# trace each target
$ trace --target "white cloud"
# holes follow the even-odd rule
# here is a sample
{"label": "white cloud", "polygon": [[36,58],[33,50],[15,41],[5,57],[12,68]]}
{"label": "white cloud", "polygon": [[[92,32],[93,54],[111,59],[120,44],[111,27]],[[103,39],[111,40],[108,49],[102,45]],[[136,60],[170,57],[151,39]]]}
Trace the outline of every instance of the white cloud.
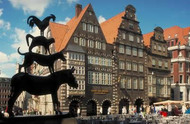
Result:
{"label": "white cloud", "polygon": [[69,4],[76,3],[80,0],[67,0],[67,1]]}
{"label": "white cloud", "polygon": [[105,21],[106,21],[105,17],[104,17],[100,15],[98,18],[99,23],[101,23]]}
{"label": "white cloud", "polygon": [[27,38],[25,38],[27,33],[26,34],[25,30],[17,28],[15,28],[15,34],[12,35],[12,40],[13,38],[14,42],[12,45],[13,48],[17,50],[18,47],[22,48],[21,49],[21,51],[28,51],[28,47],[25,39]]}
{"label": "white cloud", "polygon": [[59,21],[56,23],[65,24],[72,19],[68,17],[66,17],[64,21]]}
{"label": "white cloud", "polygon": [[4,9],[0,8],[0,17],[3,13],[3,10]]}
{"label": "white cloud", "polygon": [[0,51],[0,56],[1,60],[0,58],[0,63],[3,63],[8,61],[8,55]]}
{"label": "white cloud", "polygon": [[24,12],[26,14],[33,14],[39,17],[42,16],[42,15],[47,7],[48,7],[52,0],[9,0],[13,7],[18,8],[16,9],[20,9],[21,8]]}
{"label": "white cloud", "polygon": [[5,22],[4,20],[0,19],[0,28],[7,30],[10,30],[11,25],[10,22]]}
{"label": "white cloud", "polygon": [[0,70],[0,77],[9,77],[9,76],[5,74],[5,73]]}
{"label": "white cloud", "polygon": [[[11,71],[16,69],[16,63],[3,63],[5,64],[1,64],[0,69],[0,77],[10,77],[14,75],[16,71]],[[7,72],[4,71],[5,69],[6,71]]]}

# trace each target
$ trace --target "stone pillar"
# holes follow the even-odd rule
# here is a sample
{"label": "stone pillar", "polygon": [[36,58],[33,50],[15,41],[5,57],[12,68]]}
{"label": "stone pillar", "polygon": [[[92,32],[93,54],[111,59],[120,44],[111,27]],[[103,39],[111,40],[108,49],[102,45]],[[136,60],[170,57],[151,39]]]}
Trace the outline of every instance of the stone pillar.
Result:
{"label": "stone pillar", "polygon": [[81,109],[81,116],[86,116],[87,114],[87,107],[86,106],[82,106]]}
{"label": "stone pillar", "polygon": [[184,85],[182,90],[183,92],[183,101],[187,101],[187,89],[185,85]]}

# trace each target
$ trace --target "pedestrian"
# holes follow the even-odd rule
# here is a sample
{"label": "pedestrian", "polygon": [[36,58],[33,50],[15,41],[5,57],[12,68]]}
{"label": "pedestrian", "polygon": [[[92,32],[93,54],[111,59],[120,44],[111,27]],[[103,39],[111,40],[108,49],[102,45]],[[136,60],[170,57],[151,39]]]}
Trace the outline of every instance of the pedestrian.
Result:
{"label": "pedestrian", "polygon": [[186,107],[185,104],[182,104],[182,112],[184,115],[186,111]]}
{"label": "pedestrian", "polygon": [[106,114],[110,115],[111,113],[111,107],[108,107],[108,113]]}
{"label": "pedestrian", "polygon": [[172,107],[170,103],[168,103],[168,108],[167,106],[168,110],[168,116],[172,116]]}
{"label": "pedestrian", "polygon": [[127,113],[126,106],[123,106],[122,110],[122,114],[125,115]]}
{"label": "pedestrian", "polygon": [[78,107],[77,110],[77,116],[80,116],[80,107]]}

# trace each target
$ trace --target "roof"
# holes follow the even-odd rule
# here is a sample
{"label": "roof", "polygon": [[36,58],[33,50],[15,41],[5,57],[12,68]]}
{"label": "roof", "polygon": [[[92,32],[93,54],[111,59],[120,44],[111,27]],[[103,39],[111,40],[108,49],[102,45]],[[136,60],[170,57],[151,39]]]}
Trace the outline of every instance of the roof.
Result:
{"label": "roof", "polygon": [[81,53],[85,53],[85,51],[83,50],[81,46],[74,44],[69,44],[66,49],[68,51],[76,52]]}
{"label": "roof", "polygon": [[[165,40],[169,40],[171,39],[178,38],[178,42],[179,41],[177,44],[180,42],[181,45],[185,45],[187,43],[187,39],[183,37],[186,36],[187,36],[190,30],[190,27],[182,28],[178,26],[174,26],[166,29],[164,29],[164,36]],[[153,35],[155,33],[151,32],[143,35],[144,41],[144,45],[149,47],[150,45],[150,39]]]}
{"label": "roof", "polygon": [[52,33],[52,36],[55,40],[55,50],[58,52],[62,50],[66,47],[67,44],[74,32],[82,18],[84,14],[91,4],[88,4],[80,13],[78,17],[74,16],[66,25],[62,24],[55,23],[51,22],[50,25],[50,29]]}
{"label": "roof", "polygon": [[122,17],[123,17],[125,13],[124,11],[115,16],[100,24],[101,27],[104,35],[106,39],[107,43],[113,44],[112,43],[114,42],[114,38],[116,38],[118,33],[118,29],[122,21]]}

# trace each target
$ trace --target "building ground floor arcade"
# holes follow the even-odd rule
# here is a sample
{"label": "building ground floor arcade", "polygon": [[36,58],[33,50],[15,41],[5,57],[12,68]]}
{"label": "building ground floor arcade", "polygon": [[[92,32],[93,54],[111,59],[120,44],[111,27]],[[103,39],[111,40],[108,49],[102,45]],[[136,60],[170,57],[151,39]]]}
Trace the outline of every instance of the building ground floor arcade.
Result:
{"label": "building ground floor arcade", "polygon": [[[132,101],[131,100],[127,98],[123,98],[119,99],[119,100],[116,106],[113,106],[113,102],[112,99],[106,98],[105,98],[102,100],[101,101],[96,99],[89,99],[87,100],[75,97],[67,99],[66,103],[67,103],[66,105],[62,107],[63,109],[62,111],[65,113],[70,112],[75,114],[76,115],[89,116],[98,115],[117,114],[121,114],[122,112],[122,108],[124,107],[126,108],[126,112],[129,113],[132,109],[133,107],[133,110],[139,112],[140,110],[140,106],[141,108],[144,103],[144,99],[140,97],[138,97]],[[118,110],[114,110],[115,107]]]}

